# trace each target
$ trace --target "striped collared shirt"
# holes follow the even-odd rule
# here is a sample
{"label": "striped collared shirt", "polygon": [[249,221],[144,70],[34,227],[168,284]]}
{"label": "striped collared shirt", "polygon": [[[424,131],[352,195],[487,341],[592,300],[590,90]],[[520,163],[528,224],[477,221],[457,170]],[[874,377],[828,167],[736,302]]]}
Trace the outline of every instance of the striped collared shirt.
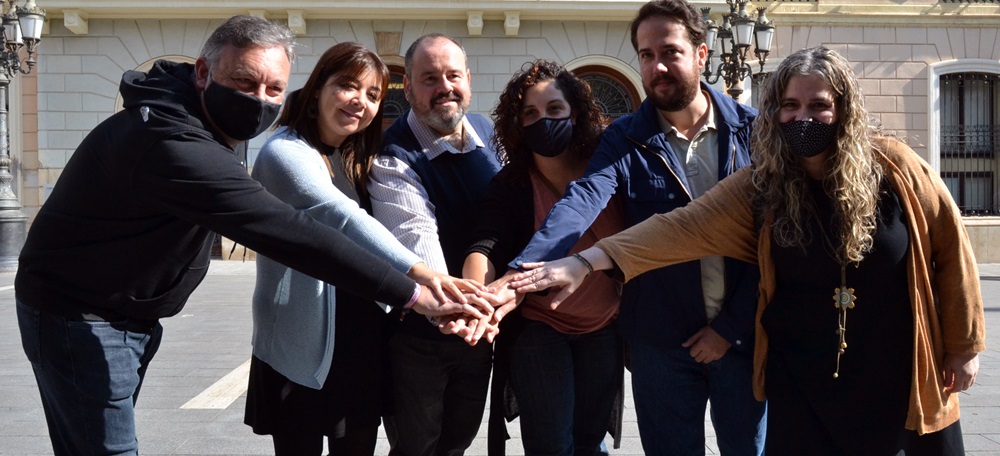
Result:
{"label": "striped collared shirt", "polygon": [[[404,162],[395,157],[380,156],[373,162],[368,186],[373,208],[373,215],[395,235],[400,242],[422,259],[434,271],[447,274],[448,270],[439,239],[435,209],[417,173]],[[463,117],[463,148],[459,151],[423,123],[410,111],[406,120],[428,159],[432,159],[444,153],[462,154],[486,146],[467,119]]]}

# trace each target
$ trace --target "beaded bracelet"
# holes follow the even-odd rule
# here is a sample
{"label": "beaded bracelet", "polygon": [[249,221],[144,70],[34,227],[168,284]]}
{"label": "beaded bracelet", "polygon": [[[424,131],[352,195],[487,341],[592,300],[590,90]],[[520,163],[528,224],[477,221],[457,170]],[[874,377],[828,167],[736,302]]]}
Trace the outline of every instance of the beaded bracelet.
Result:
{"label": "beaded bracelet", "polygon": [[593,267],[590,262],[581,255],[577,253],[575,253],[571,256],[577,259],[581,262],[587,267],[588,271],[588,275],[594,271]]}

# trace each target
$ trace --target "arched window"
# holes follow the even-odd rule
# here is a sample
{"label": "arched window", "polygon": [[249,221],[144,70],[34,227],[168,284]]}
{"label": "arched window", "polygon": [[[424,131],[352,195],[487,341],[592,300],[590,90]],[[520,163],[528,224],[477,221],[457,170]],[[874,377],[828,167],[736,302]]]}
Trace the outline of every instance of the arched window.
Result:
{"label": "arched window", "polygon": [[573,70],[575,74],[589,84],[597,104],[608,118],[612,121],[625,115],[633,113],[638,107],[641,102],[639,95],[634,86],[620,73],[607,67],[595,65],[588,65]]}
{"label": "arched window", "polygon": [[404,68],[393,65],[389,65],[390,73],[391,73],[389,86],[383,102],[383,130],[399,117],[403,115],[410,107],[409,103],[406,99],[403,87],[403,82]]}

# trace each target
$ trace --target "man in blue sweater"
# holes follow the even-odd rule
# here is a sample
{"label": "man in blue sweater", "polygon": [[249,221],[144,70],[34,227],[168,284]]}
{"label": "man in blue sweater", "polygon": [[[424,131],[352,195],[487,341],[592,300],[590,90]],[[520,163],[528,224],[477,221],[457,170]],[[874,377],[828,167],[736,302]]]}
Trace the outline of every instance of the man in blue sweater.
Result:
{"label": "man in blue sweater", "polygon": [[[404,91],[412,109],[398,119],[384,132],[384,148],[372,167],[369,189],[374,214],[402,243],[419,256],[435,271],[460,275],[469,238],[469,221],[475,220],[478,203],[500,166],[491,144],[492,126],[483,116],[467,113],[471,98],[471,78],[464,49],[453,39],[441,34],[432,34],[416,39],[405,55]],[[392,455],[422,456],[439,455],[461,455],[473,440],[482,420],[493,354],[490,344],[467,345],[462,339],[444,335],[422,315],[408,314],[390,341],[390,366],[394,412],[384,419]]]}
{"label": "man in blue sweater", "polygon": [[[750,126],[757,113],[698,81],[707,59],[706,29],[700,13],[684,0],[656,0],[643,5],[631,26],[632,43],[638,55],[646,98],[636,113],[617,120],[606,130],[584,176],[573,183],[519,257],[510,266],[517,269],[524,263],[563,258],[614,194],[625,197],[628,225],[633,225],[652,215],[680,208],[749,162]],[[718,257],[653,270],[624,285],[618,324],[630,349],[633,392],[641,440],[646,455],[703,455],[705,450],[703,416],[709,399],[721,455],[761,455],[766,424],[765,404],[755,401],[752,390],[752,349],[758,275],[755,266]]]}

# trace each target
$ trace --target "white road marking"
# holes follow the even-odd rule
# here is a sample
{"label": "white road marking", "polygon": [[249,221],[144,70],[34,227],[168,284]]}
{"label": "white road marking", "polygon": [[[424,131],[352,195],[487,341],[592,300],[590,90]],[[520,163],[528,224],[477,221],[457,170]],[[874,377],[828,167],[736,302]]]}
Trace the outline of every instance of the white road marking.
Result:
{"label": "white road marking", "polygon": [[245,362],[198,395],[179,408],[184,409],[225,409],[235,401],[241,395],[247,391],[250,365],[250,359]]}
{"label": "white road marking", "polygon": [[14,289],[14,286],[12,285],[10,286],[0,287],[0,291],[5,291],[9,290]]}

